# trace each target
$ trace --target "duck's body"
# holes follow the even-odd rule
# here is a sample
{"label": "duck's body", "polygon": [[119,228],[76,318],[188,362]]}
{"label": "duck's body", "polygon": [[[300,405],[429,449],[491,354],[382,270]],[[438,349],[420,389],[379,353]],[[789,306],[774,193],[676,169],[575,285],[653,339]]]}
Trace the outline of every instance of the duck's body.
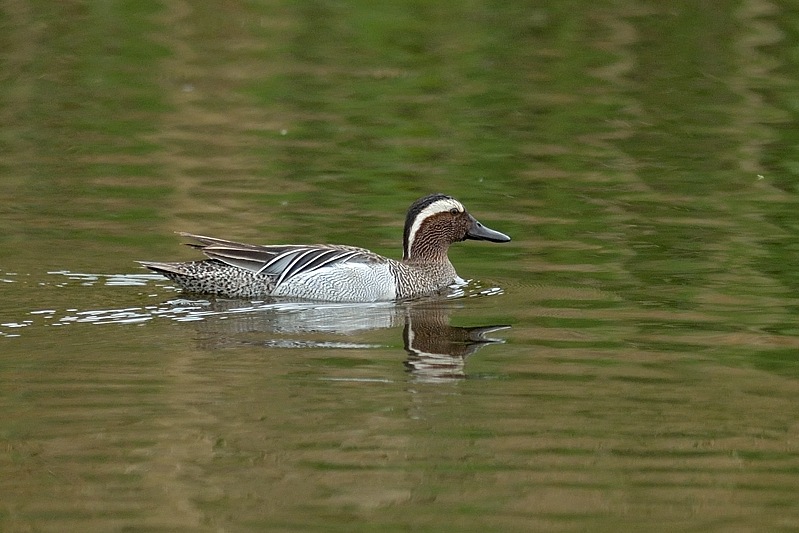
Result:
{"label": "duck's body", "polygon": [[404,299],[436,292],[453,283],[458,277],[446,254],[450,243],[468,239],[508,242],[510,237],[483,226],[469,214],[456,199],[436,193],[418,200],[410,207],[406,220],[404,236],[404,258],[400,261],[387,258],[362,248],[340,245],[251,245],[185,233],[181,234],[199,241],[196,245],[209,259],[199,261],[175,263],[141,262],[145,266],[175,281],[187,291],[233,298],[287,297],[323,301],[352,302],[368,302]]}
{"label": "duck's body", "polygon": [[272,245],[258,246],[181,233],[200,242],[200,249],[212,259],[181,263],[142,262],[145,266],[174,280],[189,292],[211,294],[233,298],[288,297],[325,301],[369,302],[394,300],[434,292],[450,284],[457,276],[451,264],[413,265],[384,257],[362,248],[339,245]]}

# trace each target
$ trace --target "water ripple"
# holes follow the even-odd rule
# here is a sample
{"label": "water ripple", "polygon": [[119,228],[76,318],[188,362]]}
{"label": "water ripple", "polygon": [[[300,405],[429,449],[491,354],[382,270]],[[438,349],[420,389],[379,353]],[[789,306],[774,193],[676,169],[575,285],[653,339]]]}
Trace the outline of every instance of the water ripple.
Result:
{"label": "water ripple", "polygon": [[[165,319],[177,322],[197,322],[213,318],[219,320],[250,315],[256,320],[268,322],[268,328],[277,332],[307,331],[345,333],[393,327],[402,321],[403,307],[394,302],[358,303],[339,303],[274,300],[255,300],[194,299],[178,297],[169,299],[156,305],[114,307],[110,308],[82,309],[78,306],[59,309],[54,305],[22,312],[27,316],[0,322],[0,337],[17,337],[21,329],[29,327],[66,326],[71,324],[118,325],[142,324],[157,319]],[[167,290],[171,294],[178,290],[157,274],[107,274],[85,273],[57,270],[47,274],[61,278],[53,282],[37,282],[38,286],[63,288],[71,286],[90,287],[157,287],[148,297],[158,297],[159,293]],[[443,297],[443,301],[500,295],[504,292],[499,287],[487,286],[476,280],[458,280]],[[10,278],[17,275],[10,273],[3,273]],[[19,279],[7,279],[8,282],[19,282]]]}

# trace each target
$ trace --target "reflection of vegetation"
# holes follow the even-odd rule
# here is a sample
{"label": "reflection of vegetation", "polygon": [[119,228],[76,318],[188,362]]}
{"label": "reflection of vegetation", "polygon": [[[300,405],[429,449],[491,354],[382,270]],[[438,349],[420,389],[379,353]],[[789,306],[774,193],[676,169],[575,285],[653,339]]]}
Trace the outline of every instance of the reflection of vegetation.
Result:
{"label": "reflection of vegetation", "polygon": [[[585,530],[708,529],[713,523],[751,530],[786,530],[798,522],[796,393],[799,338],[799,201],[799,15],[794,0],[653,0],[287,1],[7,1],[0,10],[0,279],[2,283],[2,438],[0,530],[20,530]],[[450,193],[515,239],[505,247],[461,246],[451,252],[460,273],[503,287],[497,298],[447,300],[458,324],[513,323],[512,341],[463,362],[476,339],[432,313],[412,315],[404,343],[398,325],[409,315],[324,309],[217,313],[189,323],[157,303],[172,289],[93,282],[135,270],[133,260],[173,254],[178,229],[251,242],[346,242],[398,256],[404,212],[412,200],[434,190]],[[424,383],[465,375],[476,377],[447,387]],[[63,284],[61,270],[88,274]]]}
{"label": "reflection of vegetation", "polygon": [[112,239],[117,243],[155,245],[145,230],[162,217],[162,199],[172,189],[160,179],[160,170],[154,157],[161,147],[151,138],[157,127],[159,114],[167,111],[156,78],[148,75],[155,63],[165,56],[166,50],[147,37],[156,29],[151,19],[159,6],[143,1],[135,7],[122,3],[114,9],[97,9],[95,5],[56,3],[29,8],[9,9],[2,21],[3,74],[0,78],[0,116],[3,126],[0,149],[5,155],[0,171],[8,199],[29,218],[25,225],[17,225],[14,235],[3,234],[4,242],[26,241],[20,252],[47,256],[48,238],[63,242],[92,234],[97,240]]}
{"label": "reflection of vegetation", "polygon": [[348,242],[397,256],[405,207],[423,192],[438,190],[457,195],[488,221],[501,217],[516,241],[513,248],[453,250],[454,260],[478,276],[492,272],[524,282],[599,287],[633,303],[666,310],[706,310],[709,302],[726,302],[735,309],[769,307],[774,312],[743,315],[718,304],[731,321],[785,332],[795,307],[780,297],[799,291],[796,209],[796,69],[796,14],[776,3],[770,12],[759,3],[601,2],[589,5],[564,2],[447,2],[339,3],[320,1],[295,3],[267,2],[219,5],[143,2],[62,4],[6,10],[0,20],[4,67],[0,85],[3,160],[0,169],[14,213],[13,232],[0,235],[5,248],[33,262],[72,240],[92,250],[80,258],[115,257],[114,245],[139,258],[174,245],[173,230],[200,231],[248,241]]}

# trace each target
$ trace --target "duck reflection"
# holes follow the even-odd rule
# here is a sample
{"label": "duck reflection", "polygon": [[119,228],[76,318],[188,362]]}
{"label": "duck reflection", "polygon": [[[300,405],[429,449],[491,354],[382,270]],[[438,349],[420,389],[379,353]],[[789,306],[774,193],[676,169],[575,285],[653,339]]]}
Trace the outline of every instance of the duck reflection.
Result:
{"label": "duck reflection", "polygon": [[[194,322],[202,334],[204,348],[215,348],[244,344],[283,348],[375,349],[384,345],[359,340],[362,334],[374,330],[403,327],[403,344],[408,356],[404,364],[415,380],[426,382],[443,382],[466,378],[465,360],[486,345],[504,343],[504,339],[490,338],[490,334],[511,327],[507,325],[463,327],[449,325],[453,307],[451,302],[411,302],[403,304],[377,304],[365,305],[343,304],[315,304],[287,302],[252,304],[231,300],[204,301],[204,310],[195,314],[208,318]],[[264,333],[269,334],[267,339],[262,338]],[[332,340],[330,334],[338,336]]]}
{"label": "duck reflection", "polygon": [[446,308],[408,308],[405,325],[403,330],[404,346],[408,356],[405,362],[405,366],[417,380],[429,382],[439,382],[465,378],[465,363],[467,358],[488,344],[504,343],[504,339],[497,339],[486,337],[491,333],[509,328],[509,325],[501,325],[470,327],[450,326],[449,321],[449,313]]}

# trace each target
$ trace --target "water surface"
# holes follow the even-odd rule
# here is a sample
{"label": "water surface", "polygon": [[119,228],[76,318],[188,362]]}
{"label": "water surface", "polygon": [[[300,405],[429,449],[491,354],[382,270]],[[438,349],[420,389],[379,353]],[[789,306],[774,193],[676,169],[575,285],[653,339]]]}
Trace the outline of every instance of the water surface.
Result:
{"label": "water surface", "polygon": [[[796,73],[799,19],[789,1],[702,2],[396,3],[386,6],[271,2],[206,6],[197,2],[49,3],[8,2],[0,18],[0,150],[5,199],[0,208],[0,411],[0,530],[13,531],[549,530],[790,531],[799,528],[799,325],[799,247]],[[445,296],[398,304],[346,305],[205,299],[180,293],[166,280],[139,268],[134,261],[195,259],[173,231],[186,231],[248,242],[331,242],[363,246],[397,258],[406,208],[415,198],[437,190],[455,195],[484,223],[513,237],[509,244],[459,242],[449,256],[469,285]]]}

